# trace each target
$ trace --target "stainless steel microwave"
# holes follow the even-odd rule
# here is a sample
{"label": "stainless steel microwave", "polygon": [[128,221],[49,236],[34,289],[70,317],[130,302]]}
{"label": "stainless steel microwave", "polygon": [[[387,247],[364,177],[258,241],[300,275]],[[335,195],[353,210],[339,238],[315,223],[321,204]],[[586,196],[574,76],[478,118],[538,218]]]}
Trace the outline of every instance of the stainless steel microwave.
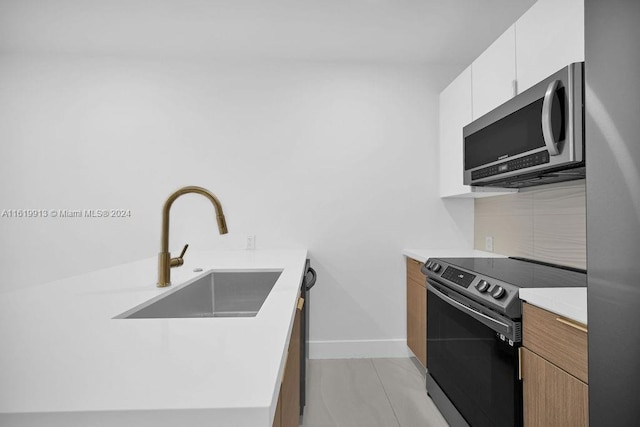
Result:
{"label": "stainless steel microwave", "polygon": [[491,186],[511,188],[519,188],[584,178],[585,174],[584,151],[584,62],[571,64],[464,127],[463,131],[464,145],[464,184],[475,186]]}

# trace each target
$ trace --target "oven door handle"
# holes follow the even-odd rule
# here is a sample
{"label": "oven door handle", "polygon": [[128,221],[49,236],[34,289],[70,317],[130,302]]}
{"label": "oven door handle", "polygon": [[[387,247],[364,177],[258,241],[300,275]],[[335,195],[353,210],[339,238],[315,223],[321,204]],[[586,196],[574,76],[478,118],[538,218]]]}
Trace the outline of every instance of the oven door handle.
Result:
{"label": "oven door handle", "polygon": [[505,334],[510,334],[512,327],[509,325],[477,311],[459,302],[445,294],[429,283],[428,290],[429,290],[445,302],[463,311],[467,314],[489,327],[495,331]]}

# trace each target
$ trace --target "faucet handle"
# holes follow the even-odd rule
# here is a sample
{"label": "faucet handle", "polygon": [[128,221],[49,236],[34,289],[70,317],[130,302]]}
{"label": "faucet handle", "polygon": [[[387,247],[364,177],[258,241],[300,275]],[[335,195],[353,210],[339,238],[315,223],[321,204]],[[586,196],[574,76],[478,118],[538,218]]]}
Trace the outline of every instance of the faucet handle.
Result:
{"label": "faucet handle", "polygon": [[181,253],[178,258],[183,258],[187,250],[189,245],[187,244],[186,243]]}
{"label": "faucet handle", "polygon": [[170,263],[170,267],[175,267],[183,265],[184,261],[183,258],[187,250],[189,245],[187,244],[186,244],[183,249],[181,253],[178,257],[174,258],[171,258]]}

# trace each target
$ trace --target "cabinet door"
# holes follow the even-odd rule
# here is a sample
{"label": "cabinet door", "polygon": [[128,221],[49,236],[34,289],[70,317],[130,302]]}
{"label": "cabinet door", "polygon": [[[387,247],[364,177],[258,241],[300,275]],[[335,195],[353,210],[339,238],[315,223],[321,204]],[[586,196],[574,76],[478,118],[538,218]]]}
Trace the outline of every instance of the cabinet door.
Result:
{"label": "cabinet door", "polygon": [[588,386],[581,381],[527,349],[523,347],[520,351],[522,352],[521,368],[522,370],[524,423],[525,427],[557,427],[588,426]]}
{"label": "cabinet door", "polygon": [[413,280],[409,279],[407,281],[407,344],[422,365],[426,367],[426,290],[425,286]]}
{"label": "cabinet door", "polygon": [[515,94],[514,88],[516,77],[516,70],[515,25],[513,25],[505,32],[472,63],[472,105],[473,121],[512,98]]}
{"label": "cabinet door", "polygon": [[277,403],[275,415],[274,416],[273,427],[281,427],[282,425],[282,419],[281,421],[282,415],[282,410],[281,412],[282,404],[282,389],[281,387],[279,398]]}
{"label": "cabinet door", "polygon": [[463,127],[472,121],[471,78],[471,66],[460,74],[440,95],[440,135],[439,146],[440,150],[439,157],[439,185],[441,197],[447,197],[470,193],[470,187],[463,185]]}
{"label": "cabinet door", "polygon": [[538,0],[516,23],[516,61],[518,92],[522,92],[570,63],[584,61],[584,0]]}
{"label": "cabinet door", "polygon": [[282,427],[299,427],[300,405],[300,341],[301,306],[296,311],[294,323],[289,344],[288,355],[281,391],[281,423]]}
{"label": "cabinet door", "polygon": [[490,191],[474,192],[471,186],[463,185],[463,151],[464,147],[463,136],[463,127],[472,122],[472,70],[471,66],[466,69],[446,88],[440,93],[439,166],[439,188],[441,197],[470,198],[495,196],[517,191],[513,189],[494,188]]}
{"label": "cabinet door", "polygon": [[285,370],[281,385],[273,423],[273,427],[299,427],[300,405],[300,381],[301,369],[300,350],[301,342],[300,338],[301,316],[301,312],[302,306],[299,304],[304,304],[304,300],[299,297],[298,308],[296,311],[294,322],[291,334],[285,366]]}

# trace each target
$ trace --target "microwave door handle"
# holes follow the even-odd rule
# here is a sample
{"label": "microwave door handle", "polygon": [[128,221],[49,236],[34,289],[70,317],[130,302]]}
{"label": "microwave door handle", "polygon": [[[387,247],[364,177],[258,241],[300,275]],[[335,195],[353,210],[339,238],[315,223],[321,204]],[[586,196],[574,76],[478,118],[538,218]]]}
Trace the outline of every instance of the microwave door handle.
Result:
{"label": "microwave door handle", "polygon": [[555,80],[550,82],[548,86],[544,97],[542,109],[542,124],[543,138],[547,149],[550,155],[553,156],[559,155],[558,145],[553,136],[551,115],[552,113],[553,97],[557,90],[560,80]]}

